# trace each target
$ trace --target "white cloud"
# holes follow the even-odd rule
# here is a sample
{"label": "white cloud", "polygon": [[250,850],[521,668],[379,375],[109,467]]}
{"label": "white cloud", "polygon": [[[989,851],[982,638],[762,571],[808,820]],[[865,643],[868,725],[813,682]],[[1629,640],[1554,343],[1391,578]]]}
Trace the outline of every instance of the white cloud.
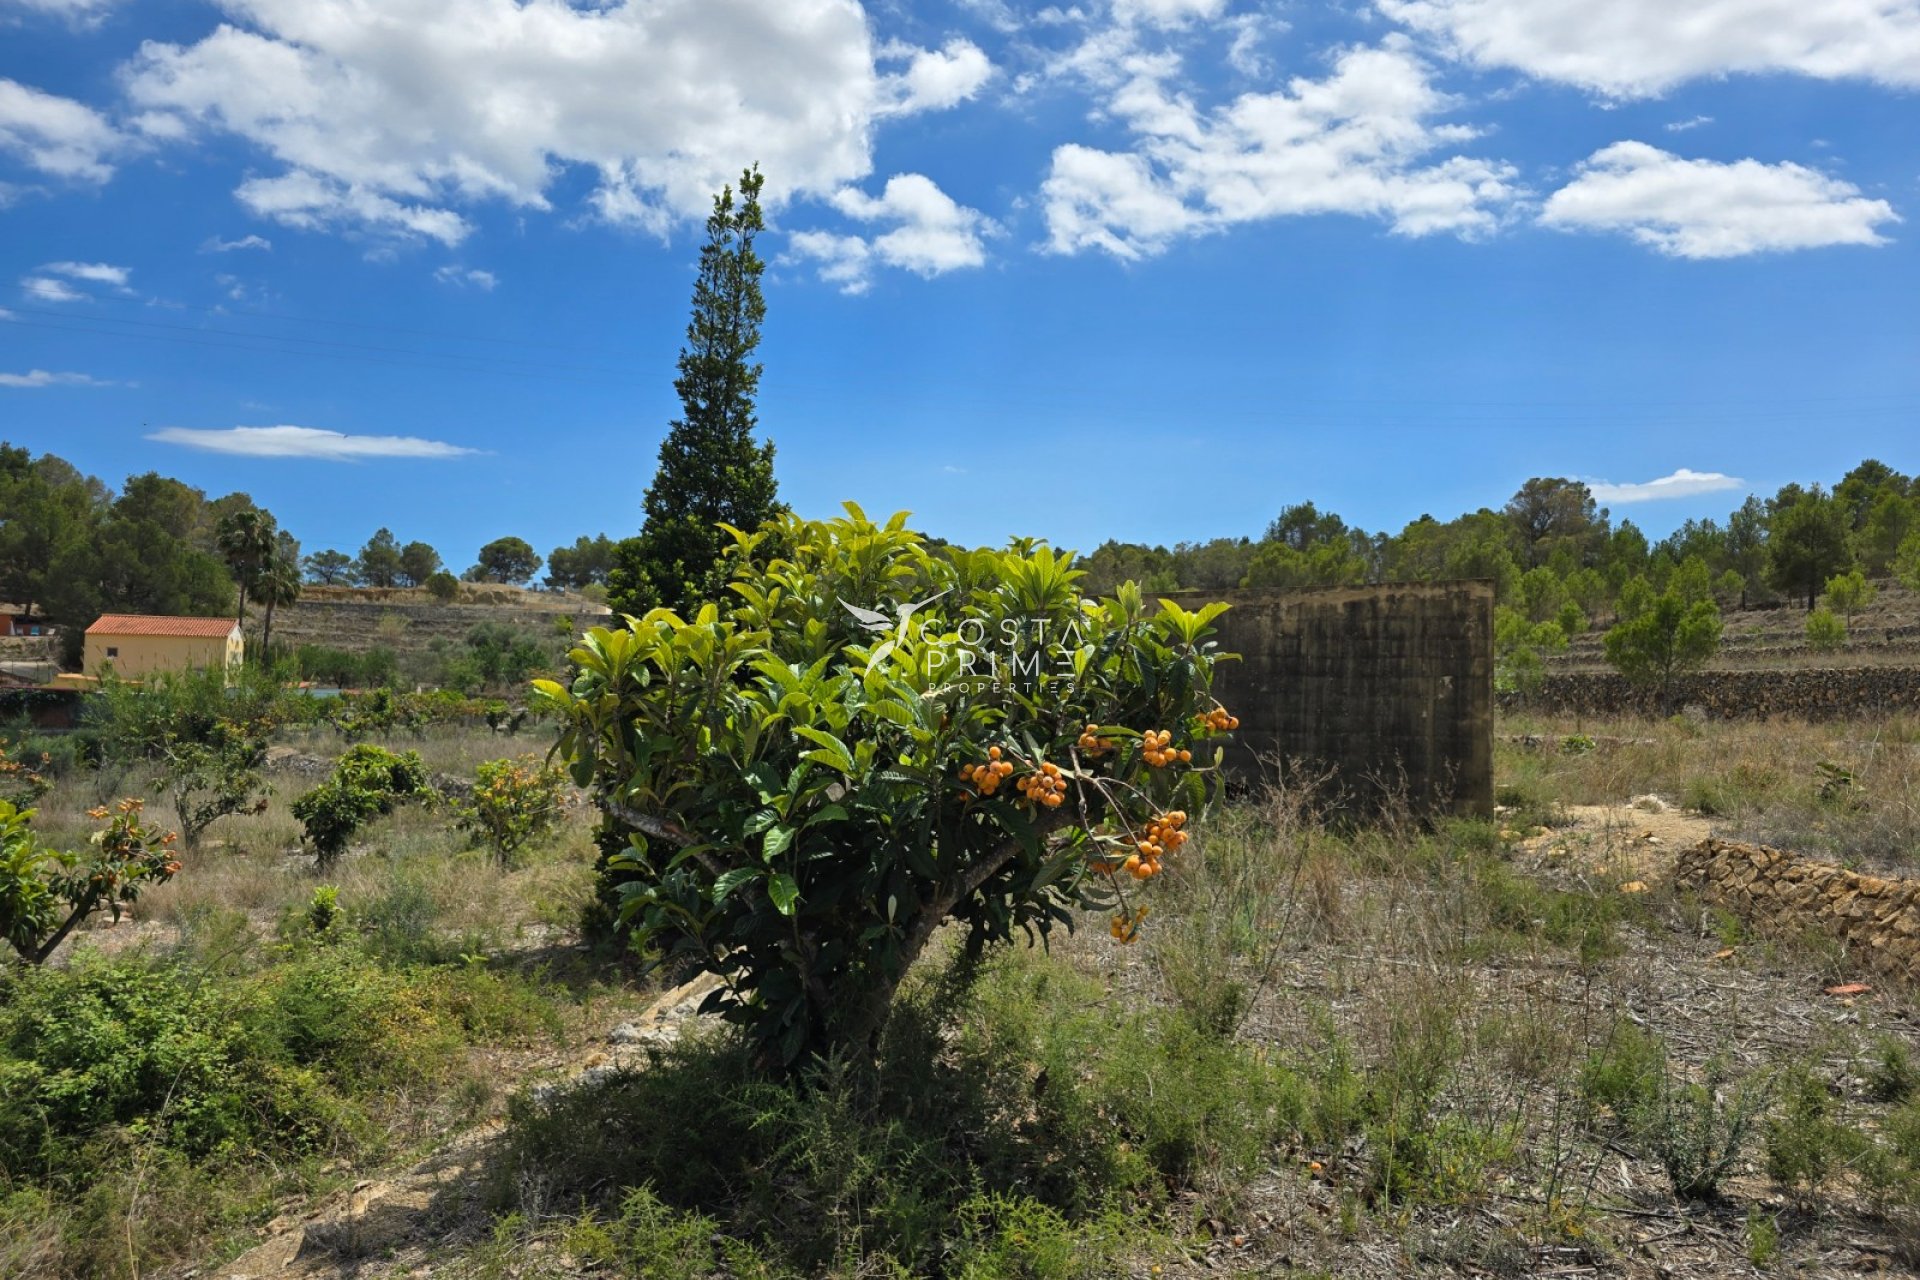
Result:
{"label": "white cloud", "polygon": [[109,285],[120,291],[127,291],[131,272],[130,268],[111,264],[63,261],[44,264],[38,269],[43,272],[75,280]]}
{"label": "white cloud", "polygon": [[1714,117],[1706,115],[1696,115],[1686,119],[1669,122],[1664,126],[1666,131],[1675,133],[1688,131],[1714,123]]}
{"label": "white cloud", "polygon": [[149,42],[124,71],[129,98],[156,122],[171,119],[247,139],[286,168],[243,185],[240,199],[260,213],[300,227],[356,226],[456,243],[470,228],[454,207],[483,199],[545,210],[550,189],[568,166],[584,166],[600,176],[591,204],[604,217],[660,231],[708,212],[713,191],[757,160],[771,177],[768,203],[829,194],[870,174],[873,125],[884,115],[949,105],[976,92],[988,69],[984,55],[963,40],[929,53],[905,52],[907,70],[893,80],[879,75],[866,15],[856,0],[620,0],[581,6],[558,0],[224,0],[232,21],[193,45]]}
{"label": "white cloud", "polygon": [[799,257],[816,261],[821,278],[840,285],[848,293],[865,292],[876,264],[900,268],[927,277],[984,264],[986,253],[983,238],[998,229],[978,211],[958,204],[931,180],[917,173],[892,176],[877,199],[850,187],[835,194],[830,203],[847,217],[863,222],[892,224],[892,229],[870,237],[801,230],[790,237],[791,251]]}
{"label": "white cloud", "polygon": [[22,278],[21,285],[24,293],[33,300],[42,302],[63,303],[85,300],[89,295],[73,288],[63,281],[48,277],[28,276]]}
{"label": "white cloud", "polygon": [[224,253],[245,250],[271,251],[272,247],[271,241],[256,234],[249,234],[243,237],[229,241],[216,236],[209,237],[201,246],[201,253]]}
{"label": "white cloud", "polygon": [[106,181],[114,170],[108,159],[125,141],[100,113],[79,102],[42,91],[9,79],[0,78],[0,151],[15,154],[34,169],[54,177],[97,183]]}
{"label": "white cloud", "polygon": [[881,50],[882,57],[908,59],[906,70],[886,78],[882,87],[894,100],[887,112],[901,114],[950,108],[974,97],[993,75],[993,64],[980,48],[964,38],[954,38],[937,51],[892,43]]}
{"label": "white cloud", "polygon": [[275,177],[249,179],[236,189],[236,196],[252,213],[301,229],[313,230],[345,226],[362,227],[401,237],[427,237],[448,245],[458,244],[472,229],[462,216],[445,208],[403,204],[365,187],[343,185],[306,171],[296,171]]}
{"label": "white cloud", "polygon": [[1196,19],[1209,20],[1218,17],[1225,8],[1225,0],[1114,0],[1112,8],[1114,17],[1122,23],[1140,23],[1157,26],[1176,26]]}
{"label": "white cloud", "polygon": [[72,372],[54,372],[38,369],[34,369],[22,374],[0,372],[0,387],[11,388],[41,388],[53,386],[81,386],[95,387],[115,385],[85,374]]}
{"label": "white cloud", "polygon": [[1654,96],[1688,79],[1734,73],[1790,72],[1821,78],[1861,78],[1898,86],[1920,86],[1920,0],[1375,0],[1383,15],[1436,38],[1450,54],[1479,65],[1513,68],[1542,79],[1566,82],[1620,98]]}
{"label": "white cloud", "polygon": [[96,25],[119,0],[0,0],[0,13],[10,8],[46,14],[62,18],[76,26],[86,27]]}
{"label": "white cloud", "polygon": [[1754,253],[1843,245],[1876,245],[1886,242],[1877,228],[1899,219],[1887,201],[1865,198],[1855,186],[1794,163],[1766,164],[1750,158],[1731,163],[1684,159],[1640,142],[1624,141],[1602,149],[1582,164],[1574,180],[1548,197],[1539,217],[1543,224],[1564,229],[1624,233],[1668,256],[1693,259],[1729,258]]}
{"label": "white cloud", "polygon": [[1178,64],[1119,45],[1076,52],[1077,69],[1095,81],[1112,83],[1106,108],[1139,138],[1135,151],[1114,153],[1071,143],[1056,149],[1042,192],[1052,251],[1069,254],[1093,247],[1129,260],[1157,254],[1179,237],[1282,216],[1339,213],[1381,218],[1397,233],[1478,235],[1497,228],[1517,194],[1512,167],[1501,162],[1459,156],[1429,161],[1435,150],[1471,139],[1473,130],[1436,122],[1455,103],[1431,84],[1428,69],[1399,36],[1380,46],[1344,49],[1326,79],[1295,78],[1280,92],[1244,94],[1221,108],[1205,113],[1166,83]]}
{"label": "white cloud", "polygon": [[434,273],[434,279],[442,283],[460,286],[471,286],[490,293],[499,281],[494,273],[481,269],[471,269],[452,264],[448,264],[437,269]]}
{"label": "white cloud", "polygon": [[239,426],[227,429],[166,428],[148,435],[148,439],[227,455],[268,458],[294,458],[335,461],[387,458],[414,459],[444,459],[477,453],[474,449],[417,437],[347,434],[329,430],[287,425],[260,427]]}
{"label": "white cloud", "polygon": [[1746,481],[1717,472],[1698,472],[1682,467],[1668,475],[1644,482],[1617,484],[1601,481],[1589,481],[1586,485],[1596,501],[1609,504],[1627,504],[1651,500],[1684,498],[1743,488]]}

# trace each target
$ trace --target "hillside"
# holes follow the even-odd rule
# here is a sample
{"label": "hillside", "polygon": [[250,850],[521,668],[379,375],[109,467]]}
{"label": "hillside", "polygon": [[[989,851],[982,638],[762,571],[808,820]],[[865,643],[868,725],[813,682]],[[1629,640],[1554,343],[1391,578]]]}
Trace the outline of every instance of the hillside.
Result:
{"label": "hillside", "polygon": [[[1835,653],[1815,654],[1805,642],[1806,610],[1792,603],[1759,608],[1725,610],[1722,647],[1709,670],[1743,670],[1779,667],[1920,666],[1920,594],[1889,579],[1878,582],[1877,600],[1853,618],[1847,647]],[[1605,624],[1573,639],[1564,653],[1545,655],[1545,666],[1551,672],[1608,671],[1602,647]]]}
{"label": "hillside", "polygon": [[[308,586],[297,604],[275,611],[274,639],[289,646],[320,645],[357,653],[385,647],[399,654],[428,651],[435,640],[458,641],[483,622],[546,636],[565,625],[573,632],[610,616],[605,606],[576,595],[525,590],[503,586],[462,584],[460,598],[443,604],[423,589]],[[249,632],[257,634],[257,617],[249,621]]]}

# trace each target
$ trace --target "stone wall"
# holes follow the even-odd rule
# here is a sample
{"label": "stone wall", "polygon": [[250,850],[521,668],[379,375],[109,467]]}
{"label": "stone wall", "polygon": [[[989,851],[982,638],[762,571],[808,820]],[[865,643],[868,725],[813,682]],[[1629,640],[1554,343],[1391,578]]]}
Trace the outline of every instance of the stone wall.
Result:
{"label": "stone wall", "polygon": [[1241,656],[1216,668],[1216,696],[1242,720],[1228,762],[1238,773],[1271,775],[1286,762],[1297,761],[1307,769],[1332,771],[1336,786],[1354,803],[1377,803],[1384,792],[1402,793],[1419,812],[1485,815],[1492,810],[1492,587],[1483,581],[1342,588],[1285,595],[1254,591],[1181,593],[1185,604],[1218,599],[1233,605],[1217,622],[1221,649]]}
{"label": "stone wall", "polygon": [[1852,954],[1907,980],[1920,980],[1920,879],[1888,878],[1866,875],[1769,848],[1709,838],[1677,855],[1675,882],[1699,890],[1710,900],[1759,925],[1789,933],[1815,928],[1846,944]]}
{"label": "stone wall", "polygon": [[[1708,671],[1677,677],[1670,702],[1673,707],[1697,706],[1714,718],[1788,715],[1813,719],[1920,710],[1920,667],[1851,667],[1847,668]],[[1658,710],[1653,694],[1634,687],[1617,673],[1549,673],[1523,705],[1531,711],[1585,715],[1650,714]],[[1514,695],[1501,695],[1502,708],[1515,708],[1523,704]]]}

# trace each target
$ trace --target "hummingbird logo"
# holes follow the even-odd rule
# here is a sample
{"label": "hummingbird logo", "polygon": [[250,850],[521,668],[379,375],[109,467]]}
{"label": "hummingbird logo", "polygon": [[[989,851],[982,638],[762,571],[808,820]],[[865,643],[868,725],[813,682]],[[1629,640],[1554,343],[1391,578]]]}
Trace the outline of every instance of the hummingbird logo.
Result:
{"label": "hummingbird logo", "polygon": [[912,615],[950,593],[944,591],[926,599],[894,606],[894,617],[882,612],[857,606],[842,600],[842,605],[866,631],[887,638],[873,649],[867,663],[867,670],[881,662],[907,639]]}

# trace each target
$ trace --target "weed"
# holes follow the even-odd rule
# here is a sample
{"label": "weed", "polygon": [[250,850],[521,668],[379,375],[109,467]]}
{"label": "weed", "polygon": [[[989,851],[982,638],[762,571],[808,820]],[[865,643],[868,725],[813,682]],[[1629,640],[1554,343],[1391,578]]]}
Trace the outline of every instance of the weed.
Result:
{"label": "weed", "polygon": [[1757,1205],[1749,1206],[1745,1227],[1748,1260],[1755,1266],[1763,1269],[1769,1266],[1778,1255],[1779,1235],[1777,1223],[1774,1218],[1761,1210]]}
{"label": "weed", "polygon": [[1884,1033],[1878,1037],[1867,1073],[1869,1093],[1877,1102],[1902,1103],[1914,1096],[1920,1085],[1920,1069],[1914,1065],[1911,1052],[1905,1040],[1895,1035]]}

